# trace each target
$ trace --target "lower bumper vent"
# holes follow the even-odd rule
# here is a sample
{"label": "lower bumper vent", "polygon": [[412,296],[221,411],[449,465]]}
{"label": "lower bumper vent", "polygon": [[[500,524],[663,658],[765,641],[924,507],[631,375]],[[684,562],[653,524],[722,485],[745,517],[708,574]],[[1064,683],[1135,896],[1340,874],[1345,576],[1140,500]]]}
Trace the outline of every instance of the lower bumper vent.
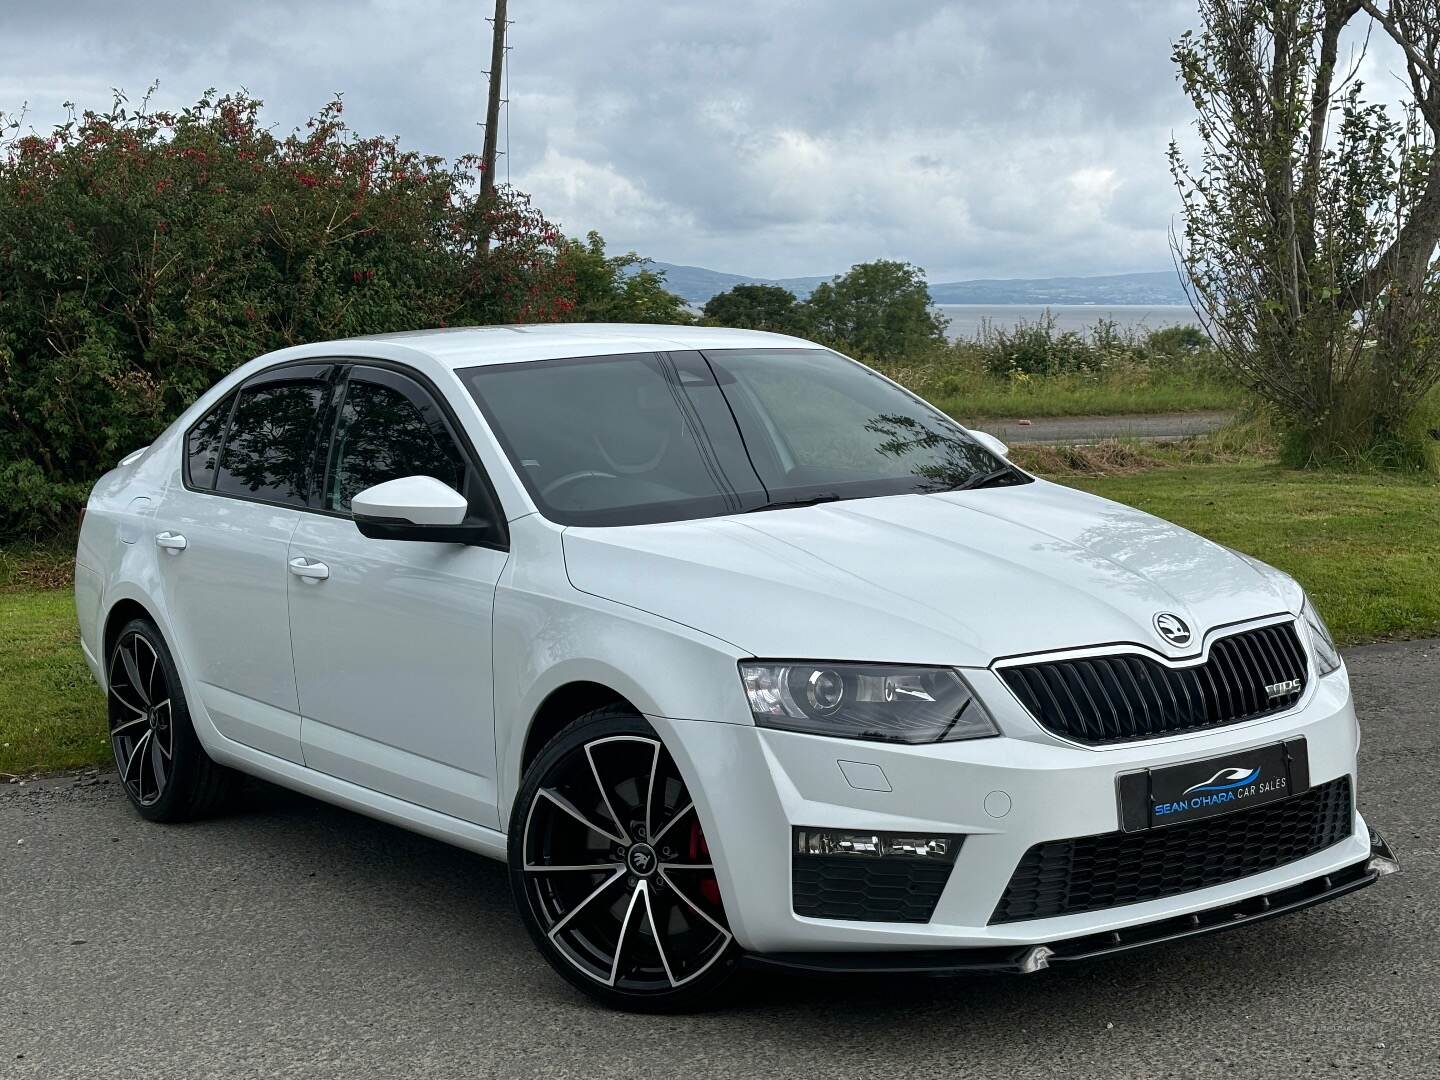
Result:
{"label": "lower bumper vent", "polygon": [[930,920],[953,867],[950,862],[891,859],[872,859],[845,855],[825,856],[795,856],[792,871],[793,907],[796,915],[827,919],[888,922],[926,923]]}
{"label": "lower bumper vent", "polygon": [[995,924],[1076,914],[1153,900],[1226,883],[1295,862],[1350,837],[1353,818],[1351,783],[1347,775],[1283,801],[1196,822],[1131,833],[1118,832],[1038,844],[1022,858],[990,921]]}

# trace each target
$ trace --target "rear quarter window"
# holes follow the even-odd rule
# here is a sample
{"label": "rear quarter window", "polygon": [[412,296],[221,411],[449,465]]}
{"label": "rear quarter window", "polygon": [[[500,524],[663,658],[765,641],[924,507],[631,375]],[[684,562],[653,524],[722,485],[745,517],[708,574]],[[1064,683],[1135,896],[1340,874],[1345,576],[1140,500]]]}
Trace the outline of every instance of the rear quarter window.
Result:
{"label": "rear quarter window", "polygon": [[226,426],[235,398],[235,394],[230,394],[208,412],[188,430],[186,438],[186,479],[191,487],[208,490],[214,487],[218,465],[220,449]]}

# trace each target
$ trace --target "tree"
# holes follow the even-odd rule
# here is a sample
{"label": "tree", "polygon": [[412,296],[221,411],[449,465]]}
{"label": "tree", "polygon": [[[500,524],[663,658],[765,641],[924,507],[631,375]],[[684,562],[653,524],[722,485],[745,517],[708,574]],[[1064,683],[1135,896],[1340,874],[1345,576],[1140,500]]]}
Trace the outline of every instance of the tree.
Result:
{"label": "tree", "polygon": [[[1290,427],[1295,456],[1309,462],[1362,455],[1414,464],[1426,451],[1406,435],[1421,399],[1440,379],[1440,303],[1435,257],[1440,234],[1440,64],[1440,1],[1423,0],[1200,0],[1201,32],[1183,34],[1173,51],[1181,82],[1194,107],[1202,151],[1193,165],[1172,141],[1170,163],[1183,203],[1183,226],[1173,243],[1197,313],[1222,356],[1248,385],[1277,408]],[[1362,82],[1339,64],[1341,34],[1372,19],[1400,50],[1409,100],[1398,115],[1365,100]]]}
{"label": "tree", "polygon": [[574,294],[574,304],[564,316],[569,321],[596,322],[689,323],[694,321],[686,301],[664,287],[664,274],[650,268],[650,260],[632,251],[620,256],[607,256],[602,236],[592,230],[584,242],[572,239],[563,241],[559,254],[559,264]]}
{"label": "tree", "polygon": [[715,325],[751,329],[767,330],[781,333],[803,335],[807,329],[806,311],[792,292],[778,285],[744,283],[737,285],[710,298],[704,306],[703,311],[706,321]]}
{"label": "tree", "polygon": [[947,320],[932,307],[923,271],[909,263],[886,260],[854,265],[848,273],[818,286],[802,307],[816,339],[866,359],[887,361],[945,343]]}
{"label": "tree", "polygon": [[297,342],[435,326],[566,318],[574,299],[557,263],[559,235],[519,193],[503,188],[483,199],[476,190],[477,158],[448,161],[402,149],[393,139],[361,137],[344,125],[338,97],[302,129],[279,138],[260,120],[260,101],[212,92],[176,115],[130,107],[118,96],[109,112],[73,116],[48,134],[19,134],[18,120],[0,123],[0,250],[0,503],[6,508],[0,534],[69,526],[90,483],[126,452],[146,443],[213,381],[254,355]]}

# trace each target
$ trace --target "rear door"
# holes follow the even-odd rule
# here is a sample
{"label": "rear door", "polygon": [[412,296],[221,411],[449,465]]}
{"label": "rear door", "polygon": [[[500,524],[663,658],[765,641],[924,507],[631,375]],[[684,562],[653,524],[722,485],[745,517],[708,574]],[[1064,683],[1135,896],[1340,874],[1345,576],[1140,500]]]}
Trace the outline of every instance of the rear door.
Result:
{"label": "rear door", "polygon": [[331,439],[324,484],[315,513],[305,515],[290,540],[289,614],[307,766],[440,812],[492,827],[499,827],[494,744],[491,625],[496,584],[507,557],[503,539],[493,547],[446,543],[370,539],[360,534],[350,515],[350,499],[369,486],[405,476],[432,475],[468,497],[472,521],[494,521],[493,535],[503,538],[503,523],[483,472],[437,393],[404,371],[358,364],[348,371]]}
{"label": "rear door", "polygon": [[171,484],[154,516],[149,541],[160,549],[158,563],[181,657],[197,686],[202,705],[221,734],[237,742],[297,762],[302,762],[298,700],[289,638],[286,555],[290,538],[310,501],[322,416],[337,368],[327,363],[280,366],[255,376],[198,421],[188,432],[181,484]]}

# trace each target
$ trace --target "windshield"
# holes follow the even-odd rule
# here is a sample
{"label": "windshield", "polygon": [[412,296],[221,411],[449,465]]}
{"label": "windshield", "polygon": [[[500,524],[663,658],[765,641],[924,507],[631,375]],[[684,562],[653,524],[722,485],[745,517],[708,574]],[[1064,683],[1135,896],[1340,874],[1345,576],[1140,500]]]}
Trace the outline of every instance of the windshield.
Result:
{"label": "windshield", "polygon": [[697,518],[817,502],[1028,482],[1028,478],[988,451],[947,416],[866,368],[832,352],[816,348],[632,354],[475,367],[459,372],[541,511],[554,522],[575,525],[620,525]]}

